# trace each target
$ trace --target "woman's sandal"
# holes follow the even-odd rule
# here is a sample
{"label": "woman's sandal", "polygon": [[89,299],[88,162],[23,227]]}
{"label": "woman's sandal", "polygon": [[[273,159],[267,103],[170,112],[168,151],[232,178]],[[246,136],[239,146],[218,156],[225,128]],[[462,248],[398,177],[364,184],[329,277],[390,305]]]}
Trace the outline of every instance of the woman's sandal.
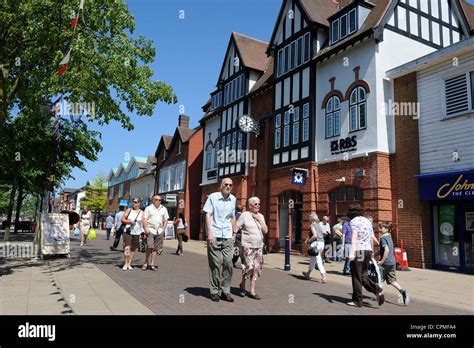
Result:
{"label": "woman's sandal", "polygon": [[327,283],[327,278],[321,278],[320,282],[323,283]]}
{"label": "woman's sandal", "polygon": [[240,290],[240,294],[238,294],[242,297],[246,297],[244,296],[248,293],[247,292],[243,286],[242,287],[242,283],[240,283],[239,286]]}
{"label": "woman's sandal", "polygon": [[142,265],[141,269],[144,271],[146,271],[148,269],[148,265],[146,263]]}
{"label": "woman's sandal", "polygon": [[249,291],[247,294],[248,297],[256,300],[260,300],[262,298],[257,294],[252,295]]}
{"label": "woman's sandal", "polygon": [[152,272],[153,271],[157,271],[158,269],[158,267],[154,265],[152,266],[151,267]]}

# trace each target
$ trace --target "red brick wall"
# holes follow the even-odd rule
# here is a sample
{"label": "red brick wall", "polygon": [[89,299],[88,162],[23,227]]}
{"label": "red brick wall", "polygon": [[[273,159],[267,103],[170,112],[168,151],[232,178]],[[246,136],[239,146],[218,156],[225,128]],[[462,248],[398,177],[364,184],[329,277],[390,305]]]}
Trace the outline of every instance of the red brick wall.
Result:
{"label": "red brick wall", "polygon": [[200,225],[200,216],[201,186],[203,153],[203,130],[201,127],[189,140],[189,141],[186,145],[186,151],[188,154],[187,163],[188,167],[186,175],[186,185],[185,208],[185,216],[188,222],[189,228],[189,237],[193,239],[199,239]]}
{"label": "red brick wall", "polygon": [[[429,221],[429,208],[428,203],[420,202],[419,195],[418,183],[415,177],[420,171],[418,120],[413,119],[415,115],[395,116],[396,150],[394,157],[392,171],[394,182],[394,187],[392,199],[395,217],[393,227],[393,239],[398,246],[403,238],[408,257],[409,265],[417,267],[431,267],[431,235]],[[416,73],[412,73],[394,80],[394,102],[418,102]]]}

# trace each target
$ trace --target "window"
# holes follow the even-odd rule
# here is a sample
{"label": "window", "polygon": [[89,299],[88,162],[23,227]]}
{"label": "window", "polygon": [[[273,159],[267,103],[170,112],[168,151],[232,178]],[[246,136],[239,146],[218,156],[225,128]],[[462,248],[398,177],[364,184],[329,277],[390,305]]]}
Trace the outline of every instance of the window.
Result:
{"label": "window", "polygon": [[217,168],[219,159],[220,144],[221,143],[217,142],[214,149],[214,168]]}
{"label": "window", "polygon": [[366,92],[365,88],[361,87],[356,87],[352,92],[350,98],[350,130],[354,131],[366,128],[366,117],[367,119],[366,110]]}
{"label": "window", "polygon": [[347,36],[347,15],[343,15],[340,20],[340,34],[341,38]]}
{"label": "window", "polygon": [[331,30],[332,35],[332,39],[331,40],[333,44],[339,40],[339,20],[334,20],[336,21],[333,21],[331,26],[332,28],[332,32]]}
{"label": "window", "polygon": [[290,70],[293,70],[295,68],[296,64],[296,41],[295,41],[291,43],[291,51],[290,66]]}
{"label": "window", "polygon": [[290,46],[286,46],[284,50],[284,68],[284,73],[287,73],[289,70],[289,50]]}
{"label": "window", "polygon": [[114,195],[114,187],[110,187],[109,190],[109,200],[113,199]]}
{"label": "window", "polygon": [[328,138],[340,135],[340,113],[341,115],[340,106],[340,99],[336,96],[332,96],[329,100],[326,106],[326,138]]}
{"label": "window", "polygon": [[299,123],[300,116],[300,112],[298,107],[294,109],[293,122],[293,144],[298,144],[300,136],[299,137],[300,131],[299,127],[300,121]]}
{"label": "window", "polygon": [[206,149],[206,154],[205,169],[208,170],[213,168],[212,161],[213,154],[214,154],[212,145],[210,144],[209,144]]}
{"label": "window", "polygon": [[297,66],[300,66],[302,64],[303,42],[303,37],[300,37],[297,41]]}
{"label": "window", "polygon": [[310,33],[306,33],[304,36],[304,62],[305,62],[309,61],[310,57]]}
{"label": "window", "polygon": [[309,140],[309,103],[307,103],[303,105],[303,137],[302,141],[304,142]]}
{"label": "window", "polygon": [[242,132],[238,132],[238,148],[239,150],[243,150],[243,134]]}
{"label": "window", "polygon": [[453,117],[474,111],[474,71],[473,71],[444,81],[445,87],[445,110],[446,118]]}
{"label": "window", "polygon": [[119,198],[123,197],[124,191],[124,185],[122,182],[119,186]]}
{"label": "window", "polygon": [[350,34],[356,31],[356,26],[357,28],[356,21],[356,9],[354,9],[349,12],[349,34]]}
{"label": "window", "polygon": [[304,36],[297,39],[278,51],[277,76],[280,76],[294,69],[304,63],[310,60],[310,33],[306,33]]}
{"label": "window", "polygon": [[281,114],[277,114],[275,118],[275,124],[274,143],[274,147],[275,149],[279,149],[281,145]]}
{"label": "window", "polygon": [[283,49],[280,49],[278,53],[278,63],[277,76],[279,76],[283,74]]}
{"label": "window", "polygon": [[170,182],[169,186],[170,190],[175,190],[176,180],[176,169],[177,168],[173,167],[171,168],[170,169]]}
{"label": "window", "polygon": [[182,143],[180,139],[178,141],[178,146],[177,155],[180,155],[181,153],[182,147]]}

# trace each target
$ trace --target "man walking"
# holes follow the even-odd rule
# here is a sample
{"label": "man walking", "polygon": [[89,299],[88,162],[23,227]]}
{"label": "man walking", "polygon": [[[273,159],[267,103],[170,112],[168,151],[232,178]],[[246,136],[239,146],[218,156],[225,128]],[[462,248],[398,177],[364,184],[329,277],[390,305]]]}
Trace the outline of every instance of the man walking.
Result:
{"label": "man walking", "polygon": [[111,215],[110,213],[109,213],[106,219],[106,239],[109,240],[110,238],[111,231],[114,224],[114,219]]}
{"label": "man walking", "polygon": [[120,239],[124,231],[124,226],[122,226],[122,217],[124,214],[125,207],[124,206],[120,206],[119,208],[119,212],[115,215],[115,222],[114,220],[115,226],[115,236],[113,246],[109,247],[111,251],[115,251],[120,241]]}
{"label": "man walking", "polygon": [[324,248],[323,261],[329,263],[331,263],[328,258],[327,255],[328,252],[331,244],[330,235],[331,235],[331,231],[329,223],[329,217],[325,215],[320,223],[320,225],[323,231],[324,241]]}
{"label": "man walking", "polygon": [[157,263],[157,253],[161,255],[165,231],[167,227],[169,217],[167,208],[161,205],[161,198],[159,195],[155,195],[152,199],[152,204],[146,207],[144,213],[148,228],[148,233],[146,234],[147,240],[147,245],[145,262],[142,267],[142,270],[147,270],[151,254],[151,269],[156,272],[158,268]]}
{"label": "man walking", "polygon": [[220,191],[209,195],[203,209],[206,214],[207,240],[207,248],[209,267],[211,300],[217,302],[221,299],[228,302],[235,302],[230,293],[230,289],[233,270],[232,257],[233,259],[233,245],[235,238],[236,230],[235,208],[236,210],[236,198],[231,194],[233,183],[231,179],[226,178],[221,181]]}

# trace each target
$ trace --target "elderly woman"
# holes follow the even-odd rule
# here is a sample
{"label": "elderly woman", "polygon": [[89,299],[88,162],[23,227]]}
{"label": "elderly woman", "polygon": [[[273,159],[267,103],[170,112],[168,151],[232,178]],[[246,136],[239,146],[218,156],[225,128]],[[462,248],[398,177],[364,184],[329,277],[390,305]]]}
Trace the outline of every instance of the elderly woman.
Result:
{"label": "elderly woman", "polygon": [[125,226],[124,234],[123,236],[125,244],[124,255],[124,265],[122,268],[123,271],[132,270],[133,268],[131,264],[136,253],[136,250],[139,246],[140,240],[140,236],[142,232],[148,233],[148,226],[143,212],[140,208],[140,204],[142,201],[142,197],[135,197],[132,202],[133,202],[132,208],[128,208],[123,215],[121,221]]}
{"label": "elderly woman", "polygon": [[309,247],[309,249],[315,249],[318,255],[310,257],[309,267],[307,272],[301,272],[306,279],[310,280],[310,275],[316,264],[317,264],[319,270],[321,275],[321,282],[326,284],[327,280],[326,273],[322,260],[321,254],[324,253],[324,249],[325,245],[324,240],[324,234],[322,229],[319,223],[318,215],[314,212],[309,215],[310,225],[310,232],[308,238],[305,242]]}
{"label": "elderly woman", "polygon": [[81,238],[81,242],[80,246],[85,246],[87,241],[88,235],[91,228],[91,212],[89,211],[87,206],[84,206],[84,208],[81,214],[80,224]]}
{"label": "elderly woman", "polygon": [[[240,286],[240,296],[244,297],[246,293],[249,298],[260,300],[261,298],[255,291],[256,280],[260,277],[263,269],[263,235],[268,232],[268,228],[265,222],[264,216],[259,212],[260,208],[260,199],[257,197],[253,197],[248,200],[249,211],[242,213],[237,221],[236,225],[241,231],[241,249],[242,279]],[[245,287],[246,279],[250,279],[250,291],[246,292]]]}

